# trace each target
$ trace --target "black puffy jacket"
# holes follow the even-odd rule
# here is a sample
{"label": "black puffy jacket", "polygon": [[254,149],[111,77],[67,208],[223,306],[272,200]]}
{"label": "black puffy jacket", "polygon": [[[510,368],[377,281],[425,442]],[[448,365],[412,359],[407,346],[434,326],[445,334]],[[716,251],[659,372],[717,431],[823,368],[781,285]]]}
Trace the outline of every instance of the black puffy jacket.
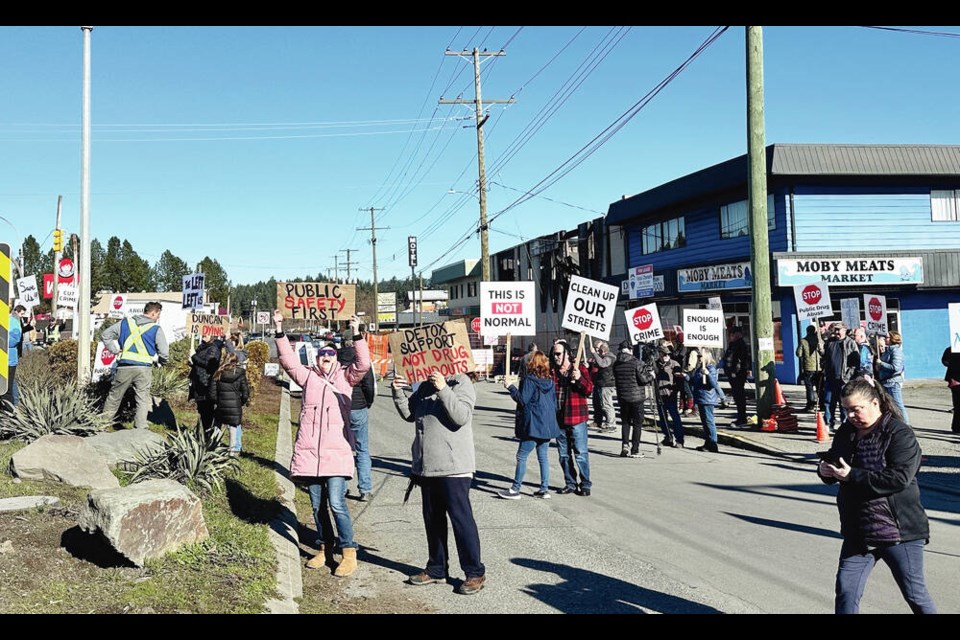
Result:
{"label": "black puffy jacket", "polygon": [[203,401],[208,399],[210,383],[213,375],[219,367],[221,350],[223,343],[219,338],[208,342],[201,341],[191,359],[191,367],[189,375],[190,386],[188,399]]}
{"label": "black puffy jacket", "polygon": [[612,366],[615,382],[617,398],[620,403],[627,402],[639,403],[644,400],[645,394],[643,388],[654,380],[651,372],[643,367],[641,362],[632,354],[621,350]]}
{"label": "black puffy jacket", "polygon": [[210,398],[216,402],[215,417],[217,423],[230,426],[235,426],[241,424],[242,416],[242,408],[249,400],[249,387],[245,370],[241,367],[235,366],[227,369],[221,373],[219,379],[213,375],[210,385]]}
{"label": "black puffy jacket", "polygon": [[[375,382],[372,366],[357,385],[352,388],[352,397],[351,410],[369,408],[373,404],[375,397]],[[355,349],[351,346],[343,346],[338,353],[338,363],[345,365],[350,365],[355,359]]]}

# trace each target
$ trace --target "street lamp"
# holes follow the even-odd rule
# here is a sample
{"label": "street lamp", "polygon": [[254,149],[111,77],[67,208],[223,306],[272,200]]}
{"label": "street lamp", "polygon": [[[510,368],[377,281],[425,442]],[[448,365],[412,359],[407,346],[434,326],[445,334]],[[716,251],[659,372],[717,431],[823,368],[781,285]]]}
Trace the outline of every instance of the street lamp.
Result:
{"label": "street lamp", "polygon": [[257,316],[256,312],[257,304],[257,300],[252,298],[251,303],[251,324],[254,328],[256,333],[256,324]]}

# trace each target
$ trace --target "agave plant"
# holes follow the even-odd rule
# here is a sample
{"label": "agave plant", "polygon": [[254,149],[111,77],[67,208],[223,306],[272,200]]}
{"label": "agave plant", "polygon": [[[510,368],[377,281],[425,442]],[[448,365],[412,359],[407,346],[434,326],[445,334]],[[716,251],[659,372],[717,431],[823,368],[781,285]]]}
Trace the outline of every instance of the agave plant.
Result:
{"label": "agave plant", "polygon": [[160,367],[162,368],[155,368],[152,373],[151,394],[156,397],[163,398],[170,400],[183,399],[188,392],[189,384],[188,378],[175,368]]}
{"label": "agave plant", "polygon": [[206,433],[199,424],[193,427],[178,426],[176,433],[169,435],[163,447],[146,451],[138,451],[131,465],[132,475],[131,484],[151,479],[171,479],[190,487],[209,491],[222,489],[223,481],[227,474],[238,471],[238,459],[230,456],[229,446],[223,441],[223,431],[218,427]]}
{"label": "agave plant", "polygon": [[20,389],[19,403],[14,407],[7,407],[8,411],[0,423],[0,438],[31,442],[47,434],[89,436],[108,428],[110,420],[101,414],[94,400],[74,385],[56,382],[45,386],[37,385],[27,385]]}

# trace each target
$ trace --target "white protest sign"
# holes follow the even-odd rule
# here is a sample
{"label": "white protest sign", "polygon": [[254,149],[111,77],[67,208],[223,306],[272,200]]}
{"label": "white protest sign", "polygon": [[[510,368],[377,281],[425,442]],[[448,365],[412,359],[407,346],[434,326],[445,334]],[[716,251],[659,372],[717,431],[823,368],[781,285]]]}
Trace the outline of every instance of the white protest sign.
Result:
{"label": "white protest sign", "polygon": [[696,345],[708,347],[723,348],[724,319],[722,310],[706,309],[708,310],[684,309],[683,314],[683,322],[684,344],[689,345]]}
{"label": "white protest sign", "polygon": [[277,377],[279,374],[279,363],[273,363],[269,362],[264,364],[264,375],[271,377]]}
{"label": "white protest sign", "polygon": [[948,303],[949,327],[950,331],[951,349],[952,353],[960,353],[960,303]]}
{"label": "white protest sign", "polygon": [[817,283],[805,285],[798,285],[794,287],[794,292],[797,309],[797,315],[800,320],[814,320],[821,317],[833,316],[827,283]]}
{"label": "white protest sign", "polygon": [[60,284],[57,289],[57,297],[58,295],[57,305],[61,307],[66,307],[75,308],[78,303],[78,289],[76,285],[64,284]]}
{"label": "white protest sign", "polygon": [[29,310],[40,303],[40,296],[35,274],[19,279],[16,282],[21,304]]}
{"label": "white protest sign", "polygon": [[846,298],[841,300],[841,322],[847,326],[851,331],[860,326],[860,301],[856,298]]}
{"label": "white protest sign", "polygon": [[507,334],[525,336],[536,336],[535,282],[529,282],[480,282],[480,334],[486,336]]}
{"label": "white protest sign", "polygon": [[483,346],[495,346],[499,344],[499,335],[482,335],[483,341]]}
{"label": "white protest sign", "polygon": [[101,340],[97,344],[91,377],[91,382],[96,382],[104,376],[109,374],[116,358],[116,354],[112,353]]}
{"label": "white protest sign", "polygon": [[708,309],[718,310],[722,309],[722,303],[721,299],[718,295],[717,297],[712,297],[708,298]]}
{"label": "white protest sign", "polygon": [[662,339],[664,336],[656,303],[651,303],[640,307],[624,310],[627,325],[632,343],[637,344]]}
{"label": "white protest sign", "polygon": [[127,294],[111,294],[108,316],[112,318],[123,318],[126,312]]}
{"label": "white protest sign", "polygon": [[616,312],[616,303],[619,293],[618,287],[577,276],[572,276],[563,315],[562,328],[583,333],[604,340],[609,338]]}
{"label": "white protest sign", "polygon": [[203,308],[204,292],[204,273],[196,273],[183,276],[182,281],[182,309],[200,310]]}
{"label": "white protest sign", "polygon": [[863,294],[866,323],[866,331],[868,335],[878,334],[884,336],[888,335],[887,307],[885,297],[880,295],[870,294]]}

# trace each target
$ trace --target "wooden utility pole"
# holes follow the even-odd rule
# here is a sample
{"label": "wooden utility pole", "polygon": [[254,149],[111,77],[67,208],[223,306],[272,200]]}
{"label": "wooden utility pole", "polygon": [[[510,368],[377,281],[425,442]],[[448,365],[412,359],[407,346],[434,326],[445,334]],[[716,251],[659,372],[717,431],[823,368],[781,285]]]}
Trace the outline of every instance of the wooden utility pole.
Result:
{"label": "wooden utility pole", "polygon": [[[481,245],[482,281],[490,281],[488,231],[486,201],[486,186],[483,137],[482,128],[489,116],[483,114],[483,104],[481,98],[480,69],[480,58],[493,56],[497,57],[506,55],[504,51],[492,52],[480,51],[476,47],[471,51],[454,52],[448,51],[444,55],[472,56],[473,60],[475,76],[475,100],[445,100],[441,97],[439,104],[475,104],[476,127],[478,150],[479,194],[480,217],[479,228]],[[487,100],[487,104],[502,103],[514,103],[515,99],[511,98],[507,100]]]}
{"label": "wooden utility pole", "polygon": [[338,258],[339,254],[336,254],[333,256],[335,260],[334,270],[335,276],[335,282],[339,283],[339,271]]}
{"label": "wooden utility pole", "polygon": [[755,374],[758,420],[769,419],[772,410],[775,378],[770,276],[770,264],[767,218],[767,194],[764,105],[762,28],[758,26],[746,26],[748,164],[749,170],[748,186],[749,216],[751,239],[751,266],[753,274],[752,301],[755,357]]}
{"label": "wooden utility pole", "polygon": [[351,252],[356,251],[351,249],[342,249],[341,252],[346,252],[347,255],[347,259],[345,263],[346,271],[347,274],[346,281],[347,284],[351,283],[351,266],[359,264],[355,261],[351,262],[350,257]]}
{"label": "wooden utility pole", "polygon": [[[371,227],[367,228],[357,228],[357,230],[367,230],[371,231],[372,260],[373,276],[373,318],[379,331],[378,300],[378,281],[377,268],[376,245],[376,232],[377,228],[375,222],[375,211],[382,211],[382,208],[369,207],[368,209],[359,209],[363,211],[369,210],[371,223]],[[391,227],[381,227],[381,229],[388,229]]]}

